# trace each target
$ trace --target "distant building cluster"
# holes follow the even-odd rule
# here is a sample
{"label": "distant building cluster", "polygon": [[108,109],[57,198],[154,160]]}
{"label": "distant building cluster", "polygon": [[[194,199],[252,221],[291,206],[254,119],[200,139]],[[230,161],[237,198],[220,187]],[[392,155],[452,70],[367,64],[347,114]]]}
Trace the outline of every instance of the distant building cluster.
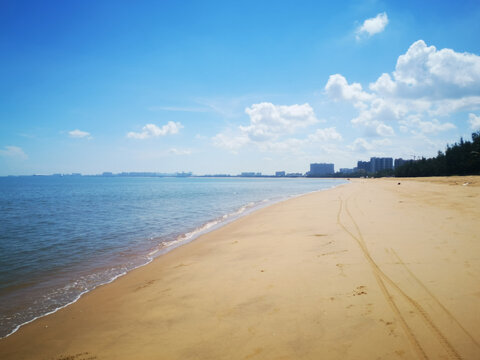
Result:
{"label": "distant building cluster", "polygon": [[[356,167],[352,168],[340,168],[338,172],[335,172],[334,165],[333,163],[310,163],[310,171],[304,174],[309,177],[326,177],[338,175],[362,174],[360,173],[369,174],[376,173],[381,171],[392,170],[396,167],[400,166],[410,161],[399,158],[394,160],[392,157],[371,157],[369,161],[358,161]],[[280,172],[277,172],[278,175]]]}
{"label": "distant building cluster", "polygon": [[[311,163],[309,172],[303,173],[288,173],[285,171],[276,171],[274,175],[265,175],[260,172],[242,172],[238,175],[222,174],[195,175],[191,172],[162,173],[156,172],[123,172],[119,173],[103,172],[102,174],[90,176],[116,177],[189,177],[193,176],[202,177],[247,177],[251,178],[266,177],[270,178],[295,177],[341,177],[345,175],[352,176],[360,176],[373,174],[381,171],[390,170],[414,160],[405,160],[401,158],[394,159],[390,157],[371,157],[369,161],[358,161],[356,167],[352,168],[340,168],[338,172],[335,172],[335,167],[333,163]],[[83,176],[79,173],[73,173],[71,174],[53,174],[48,176],[64,177],[69,176]],[[42,175],[33,175],[36,176],[44,176]]]}
{"label": "distant building cluster", "polygon": [[261,177],[262,175],[262,173],[260,172],[242,172],[241,175],[243,177]]}
{"label": "distant building cluster", "polygon": [[127,172],[117,173],[107,172],[103,172],[100,176],[107,177],[189,177],[193,175],[192,172],[186,172],[168,173],[146,172]]}
{"label": "distant building cluster", "polygon": [[386,157],[384,158],[373,157],[368,161],[358,161],[357,164],[357,171],[363,171],[367,173],[373,173],[384,170],[392,170],[393,168],[393,158]]}
{"label": "distant building cluster", "polygon": [[305,175],[302,173],[287,173],[284,171],[279,171],[275,172],[275,177],[302,177]]}

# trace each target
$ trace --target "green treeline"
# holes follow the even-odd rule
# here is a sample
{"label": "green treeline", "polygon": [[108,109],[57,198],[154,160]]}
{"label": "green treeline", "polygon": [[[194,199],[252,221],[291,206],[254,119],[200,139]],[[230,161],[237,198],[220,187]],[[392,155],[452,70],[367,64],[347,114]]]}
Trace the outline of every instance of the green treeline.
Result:
{"label": "green treeline", "polygon": [[449,144],[444,154],[440,150],[435,158],[423,158],[419,160],[411,160],[395,169],[395,177],[413,177],[436,176],[461,175],[480,175],[480,130],[472,134],[472,141],[465,141],[461,137],[460,142],[450,146]]}

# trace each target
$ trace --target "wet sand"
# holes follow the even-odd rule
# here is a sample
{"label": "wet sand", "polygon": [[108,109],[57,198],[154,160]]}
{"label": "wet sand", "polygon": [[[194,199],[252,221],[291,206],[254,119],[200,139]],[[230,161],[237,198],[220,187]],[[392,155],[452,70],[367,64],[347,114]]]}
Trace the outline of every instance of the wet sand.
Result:
{"label": "wet sand", "polygon": [[270,359],[480,359],[480,177],[452,177],[410,180],[398,179],[358,180],[331,190],[310,194],[283,202],[258,211],[204,236],[159,258],[150,264],[84,296],[75,304],[23,327],[16,333],[0,341],[1,359]]}

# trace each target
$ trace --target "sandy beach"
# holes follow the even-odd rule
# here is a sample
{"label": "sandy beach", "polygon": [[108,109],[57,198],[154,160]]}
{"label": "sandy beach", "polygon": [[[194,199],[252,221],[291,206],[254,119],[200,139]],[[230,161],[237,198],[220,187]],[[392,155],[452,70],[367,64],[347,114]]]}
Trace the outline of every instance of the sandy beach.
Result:
{"label": "sandy beach", "polygon": [[330,190],[309,194],[264,208],[197,239],[160,257],[153,262],[83,296],[77,303],[25,326],[14,334],[0,341],[0,359],[82,360],[91,359],[480,359],[480,176],[421,179],[360,179]]}

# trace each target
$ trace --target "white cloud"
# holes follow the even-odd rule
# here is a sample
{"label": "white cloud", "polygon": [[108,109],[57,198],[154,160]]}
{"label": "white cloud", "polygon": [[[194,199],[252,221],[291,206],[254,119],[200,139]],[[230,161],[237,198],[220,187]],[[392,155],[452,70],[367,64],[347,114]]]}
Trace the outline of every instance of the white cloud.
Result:
{"label": "white cloud", "polygon": [[413,123],[414,125],[418,126],[419,130],[423,133],[436,133],[453,129],[457,127],[453,124],[448,122],[444,123],[440,123],[437,119],[433,119],[432,121],[417,121]]}
{"label": "white cloud", "polygon": [[323,142],[333,140],[338,141],[342,140],[342,137],[340,133],[338,133],[334,126],[329,128],[321,129],[317,129],[314,133],[308,136],[308,140],[312,142]]}
{"label": "white cloud", "polygon": [[363,153],[373,149],[373,147],[369,142],[362,138],[358,138],[353,142],[354,143],[348,147],[355,152]]}
{"label": "white cloud", "polygon": [[471,110],[475,110],[480,108],[480,96],[466,96],[466,97],[455,99],[442,99],[441,101],[437,101],[433,104],[436,105],[428,112],[433,116],[445,116],[454,113],[458,111]]}
{"label": "white cloud", "polygon": [[297,104],[288,106],[282,105],[275,105],[271,103],[259,103],[246,108],[245,111],[250,116],[250,124],[246,126],[241,126],[216,135],[212,139],[215,146],[224,148],[235,153],[241,148],[250,145],[254,146],[261,151],[265,151],[298,153],[302,152],[301,148],[309,145],[334,141],[341,141],[343,136],[333,127],[321,129],[317,129],[313,132],[300,138],[292,137],[296,133],[319,122],[312,107],[308,103],[300,105]]}
{"label": "white cloud", "polygon": [[280,140],[266,139],[258,140],[254,140],[243,134],[235,136],[228,136],[221,133],[216,135],[213,139],[215,146],[224,148],[233,152],[237,153],[239,149],[247,145],[254,145],[261,151],[285,152],[294,153],[302,153],[302,148],[309,145],[320,144],[324,146],[329,143],[339,141],[343,139],[340,133],[333,127],[330,128],[318,129],[313,133],[304,138],[299,138],[291,137]]}
{"label": "white cloud", "polygon": [[0,156],[15,159],[19,159],[24,160],[28,158],[28,156],[20,147],[16,146],[5,146],[4,149],[0,149]]}
{"label": "white cloud", "polygon": [[142,132],[131,132],[127,133],[127,138],[144,139],[154,137],[164,136],[170,134],[177,134],[184,126],[179,122],[175,122],[169,121],[167,124],[162,126],[161,128],[154,124],[147,124],[142,128]]}
{"label": "white cloud", "polygon": [[176,155],[189,155],[193,152],[191,150],[187,149],[180,149],[172,148],[167,151],[171,154]]}
{"label": "white cloud", "polygon": [[383,139],[379,139],[372,141],[372,144],[376,146],[387,146],[392,144],[392,141],[389,139],[385,138]]}
{"label": "white cloud", "polygon": [[349,85],[345,77],[339,74],[330,75],[330,76],[326,85],[325,90],[328,96],[332,99],[336,101],[340,100],[355,101],[353,102],[362,101],[367,101],[371,99],[372,95],[367,93],[362,90],[361,84],[357,83],[353,83]]}
{"label": "white cloud", "polygon": [[480,56],[468,53],[458,53],[451,49],[444,49],[438,50],[433,46],[427,46],[423,40],[418,40],[411,45],[405,54],[398,57],[395,69],[392,73],[384,73],[374,82],[369,85],[369,91],[363,89],[359,83],[350,83],[340,74],[335,74],[330,76],[325,86],[325,91],[331,100],[349,102],[359,112],[351,120],[352,124],[365,130],[365,136],[378,136],[383,137],[395,135],[394,125],[398,125],[402,133],[415,133],[432,134],[455,129],[455,124],[448,122],[443,122],[431,117],[446,116],[459,111],[480,109]]}
{"label": "white cloud", "polygon": [[368,153],[372,154],[381,155],[385,152],[379,150],[384,147],[392,145],[392,141],[387,138],[377,139],[370,142],[363,138],[356,138],[352,144],[346,147],[356,153]]}
{"label": "white cloud", "polygon": [[356,106],[359,110],[359,115],[351,120],[352,124],[364,127],[365,131],[368,136],[392,136],[395,134],[394,129],[390,126],[385,124],[384,121],[391,122],[399,120],[406,111],[402,104],[387,101],[380,98],[373,98],[373,100],[364,106],[360,107]]}
{"label": "white cloud", "polygon": [[395,70],[392,74],[393,78],[388,74],[382,74],[376,82],[370,85],[370,89],[382,96],[391,96],[405,98],[424,98],[432,100],[447,99],[456,99],[468,97],[473,97],[475,102],[479,100],[480,86],[480,56],[468,53],[458,53],[451,49],[445,49],[437,50],[435,46],[427,46],[423,40],[418,40],[410,46],[407,52],[398,58]]}
{"label": "white cloud", "polygon": [[296,130],[307,127],[318,122],[315,116],[313,109],[308,103],[301,105],[296,104],[291,106],[277,105],[266,103],[253,104],[251,107],[245,109],[246,114],[250,116],[250,125],[246,126],[239,126],[240,130],[252,140],[261,140],[271,138],[276,138],[282,135],[294,133]]}
{"label": "white cloud", "polygon": [[73,130],[68,132],[68,133],[70,137],[75,138],[91,138],[91,134],[89,132],[78,130],[80,129],[77,129]]}
{"label": "white cloud", "polygon": [[376,17],[372,18],[366,19],[361,26],[357,29],[356,34],[357,40],[361,38],[364,35],[369,37],[379,33],[383,32],[389,21],[386,12],[382,12],[384,13],[379,13]]}
{"label": "white cloud", "polygon": [[376,133],[381,136],[393,136],[395,133],[392,127],[389,126],[382,123],[379,123],[376,127]]}
{"label": "white cloud", "polygon": [[293,138],[289,138],[282,141],[270,141],[260,142],[254,143],[260,151],[267,152],[265,151],[272,152],[293,154],[304,154],[302,149],[308,140],[302,139]]}
{"label": "white cloud", "polygon": [[476,131],[480,130],[480,116],[478,116],[472,113],[470,113],[469,116],[469,120],[470,126],[472,130]]}
{"label": "white cloud", "polygon": [[215,135],[212,139],[214,146],[227,149],[228,150],[235,153],[242,147],[250,142],[250,140],[245,134],[236,135],[220,133]]}

